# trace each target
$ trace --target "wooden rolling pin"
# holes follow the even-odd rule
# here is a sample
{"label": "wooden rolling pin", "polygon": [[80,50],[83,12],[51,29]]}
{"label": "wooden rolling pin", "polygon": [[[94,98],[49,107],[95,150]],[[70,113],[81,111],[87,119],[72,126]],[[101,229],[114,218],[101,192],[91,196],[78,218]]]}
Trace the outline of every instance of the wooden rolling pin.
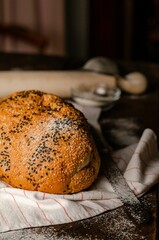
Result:
{"label": "wooden rolling pin", "polygon": [[50,93],[53,93],[62,97],[69,97],[71,93],[71,88],[77,86],[77,84],[93,84],[104,83],[108,87],[112,87],[112,88],[116,87],[116,80],[114,76],[99,74],[99,73],[83,71],[0,71],[0,98],[14,92],[25,90],[39,90]]}

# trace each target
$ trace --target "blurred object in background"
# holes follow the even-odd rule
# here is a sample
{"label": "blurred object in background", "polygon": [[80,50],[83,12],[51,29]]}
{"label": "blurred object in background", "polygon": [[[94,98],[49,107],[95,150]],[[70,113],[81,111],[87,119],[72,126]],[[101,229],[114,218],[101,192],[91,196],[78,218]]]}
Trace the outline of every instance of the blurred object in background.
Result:
{"label": "blurred object in background", "polygon": [[[6,24],[2,24],[1,26],[0,24],[0,35],[2,39],[3,37],[4,44],[2,47],[1,45],[1,50],[4,50],[5,47],[5,44],[8,42],[4,40],[6,39],[10,39],[10,42],[9,47],[13,47],[14,51],[18,49],[16,49],[17,45],[19,47],[18,43],[21,42],[25,44],[30,47],[34,48],[35,51],[36,49],[38,53],[45,53],[45,51],[48,45],[48,41],[46,37],[40,34],[39,33],[29,29],[29,28],[23,26],[17,25]],[[25,47],[22,48],[23,53],[24,51],[28,50],[30,50]],[[33,51],[32,48],[31,51]]]}
{"label": "blurred object in background", "polygon": [[[10,52],[35,53],[39,53],[63,56],[74,58],[87,59],[94,57],[101,56],[113,59],[118,59],[126,61],[159,61],[159,0],[100,0],[13,0],[0,0],[0,51]],[[10,34],[4,34],[4,28],[10,29]],[[16,32],[16,41],[15,38],[15,30]]]}
{"label": "blurred object in background", "polygon": [[85,59],[90,57],[89,54],[89,48],[90,42],[89,38],[90,34],[90,11],[91,1],[93,0],[64,0],[66,4],[65,5],[65,31],[66,45],[65,43],[66,49],[66,54],[67,56],[76,57],[74,58],[79,57]]}
{"label": "blurred object in background", "polygon": [[59,55],[64,55],[64,0],[29,0],[25,1],[17,0],[0,0],[0,51],[10,52],[35,53],[41,53]]}

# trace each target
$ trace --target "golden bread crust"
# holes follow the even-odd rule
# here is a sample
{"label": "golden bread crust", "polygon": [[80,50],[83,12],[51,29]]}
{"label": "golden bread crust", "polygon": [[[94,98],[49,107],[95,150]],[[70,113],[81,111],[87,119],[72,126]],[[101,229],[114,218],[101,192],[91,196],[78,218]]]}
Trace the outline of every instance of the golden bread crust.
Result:
{"label": "golden bread crust", "polygon": [[81,191],[89,187],[96,179],[99,171],[100,163],[100,159],[97,150],[90,132],[88,123],[82,113],[66,102],[61,98],[52,94],[49,94],[33,90],[31,91],[24,91],[12,94],[0,100],[0,178],[14,187],[30,190],[34,190],[51,193],[60,194],[73,193]]}

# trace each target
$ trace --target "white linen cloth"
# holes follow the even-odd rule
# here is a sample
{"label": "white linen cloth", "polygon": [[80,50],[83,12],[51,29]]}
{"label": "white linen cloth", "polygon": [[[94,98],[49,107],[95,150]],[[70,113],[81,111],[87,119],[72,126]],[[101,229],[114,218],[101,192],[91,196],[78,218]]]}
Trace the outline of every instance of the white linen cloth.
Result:
{"label": "white linen cloth", "polygon": [[[91,189],[75,194],[69,195],[60,195],[50,194],[34,191],[29,191],[13,188],[2,181],[0,181],[0,232],[25,228],[60,224],[72,222],[94,216],[109,210],[112,210],[123,205],[117,197],[113,190],[111,185],[104,176],[100,175],[97,180],[92,186]],[[159,158],[156,135],[151,129],[145,129],[139,142],[120,150],[114,152],[112,157],[119,167],[120,168],[130,187],[138,197],[142,195],[150,189],[154,185],[159,182]]]}

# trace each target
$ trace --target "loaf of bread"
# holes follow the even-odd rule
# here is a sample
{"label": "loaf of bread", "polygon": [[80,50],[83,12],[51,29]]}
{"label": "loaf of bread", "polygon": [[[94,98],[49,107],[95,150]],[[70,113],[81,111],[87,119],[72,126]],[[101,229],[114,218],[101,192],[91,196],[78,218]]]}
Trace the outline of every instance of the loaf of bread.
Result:
{"label": "loaf of bread", "polygon": [[65,194],[78,192],[90,187],[97,177],[100,166],[100,158],[94,141],[91,135],[89,125],[83,114],[61,98],[55,95],[33,90],[14,93],[0,100],[0,178],[9,184],[14,187],[19,188],[57,194]]}

